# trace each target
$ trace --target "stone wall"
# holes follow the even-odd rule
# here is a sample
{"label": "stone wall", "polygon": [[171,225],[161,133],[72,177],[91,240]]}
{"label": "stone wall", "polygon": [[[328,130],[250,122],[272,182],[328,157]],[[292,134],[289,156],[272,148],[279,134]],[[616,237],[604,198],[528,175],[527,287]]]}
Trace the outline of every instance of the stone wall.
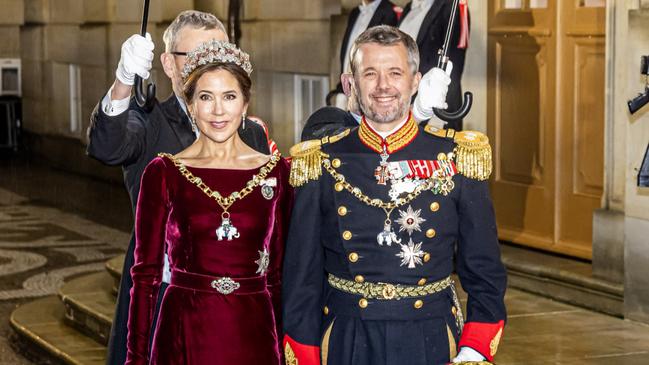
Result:
{"label": "stone wall", "polygon": [[620,276],[624,283],[625,317],[631,319],[649,323],[649,282],[646,269],[649,264],[649,188],[636,187],[637,172],[649,142],[649,107],[645,107],[633,115],[629,114],[626,102],[645,88],[645,80],[639,73],[640,55],[649,55],[649,0],[627,0],[623,1],[609,1],[607,7],[607,84],[606,107],[606,166],[605,193],[603,199],[603,209],[595,214],[594,223],[594,254],[599,246],[600,258],[594,255],[593,270],[607,275]]}

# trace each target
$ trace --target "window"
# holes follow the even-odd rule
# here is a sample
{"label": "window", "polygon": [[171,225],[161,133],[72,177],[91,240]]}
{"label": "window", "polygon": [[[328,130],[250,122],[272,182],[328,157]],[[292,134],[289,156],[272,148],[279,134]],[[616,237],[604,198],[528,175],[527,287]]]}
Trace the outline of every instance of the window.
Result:
{"label": "window", "polygon": [[21,81],[20,76],[21,64],[20,59],[0,59],[0,95],[10,95],[21,96]]}
{"label": "window", "polygon": [[79,65],[69,64],[69,92],[70,90],[69,99],[70,117],[69,132],[76,133],[80,132],[81,128],[82,109],[81,106],[81,74]]}

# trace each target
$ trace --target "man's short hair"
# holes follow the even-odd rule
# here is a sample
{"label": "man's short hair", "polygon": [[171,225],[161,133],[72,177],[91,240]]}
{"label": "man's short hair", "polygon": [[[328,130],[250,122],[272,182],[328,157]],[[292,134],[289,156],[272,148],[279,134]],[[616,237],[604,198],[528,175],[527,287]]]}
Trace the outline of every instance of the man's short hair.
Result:
{"label": "man's short hair", "polygon": [[408,53],[408,62],[414,75],[419,69],[419,52],[418,47],[414,39],[407,34],[395,27],[384,25],[379,25],[366,30],[358,36],[353,45],[350,54],[350,63],[352,74],[355,74],[357,69],[356,56],[361,45],[365,44],[372,43],[388,46],[400,44],[404,45]]}
{"label": "man's short hair", "polygon": [[217,17],[212,14],[194,10],[188,10],[180,13],[169,26],[168,26],[163,35],[163,40],[165,44],[165,51],[170,52],[175,51],[176,42],[178,34],[183,27],[190,27],[196,29],[207,29],[205,30],[217,29],[221,30],[227,36],[227,32],[223,24]]}

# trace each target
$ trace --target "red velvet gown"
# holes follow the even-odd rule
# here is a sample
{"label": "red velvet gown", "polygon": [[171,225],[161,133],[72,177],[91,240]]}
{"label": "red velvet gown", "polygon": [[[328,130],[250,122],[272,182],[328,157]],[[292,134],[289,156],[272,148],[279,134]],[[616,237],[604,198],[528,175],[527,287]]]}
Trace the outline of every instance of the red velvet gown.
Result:
{"label": "red velvet gown", "polygon": [[[291,204],[292,191],[288,183],[289,167],[287,160],[281,159],[266,177],[266,182],[275,178],[276,182],[271,199],[263,196],[259,185],[244,198],[235,202],[229,209],[231,222],[238,229],[240,236],[231,240],[217,240],[215,231],[221,224],[222,208],[210,197],[180,173],[179,169],[168,157],[158,157],[149,164],[143,174],[136,215],[136,234],[135,263],[131,271],[133,279],[128,325],[128,345],[127,364],[154,364],[275,365],[281,363],[277,336],[281,329],[280,306],[281,272],[284,244]],[[260,168],[244,170],[198,168],[187,167],[189,171],[211,188],[226,196],[243,188]],[[167,251],[172,272],[171,284],[164,295],[149,357],[149,334],[162,274],[165,246]],[[234,281],[240,287],[227,295],[216,290],[221,287],[215,281],[221,278]],[[264,252],[269,253],[268,267],[263,273],[260,258]]]}

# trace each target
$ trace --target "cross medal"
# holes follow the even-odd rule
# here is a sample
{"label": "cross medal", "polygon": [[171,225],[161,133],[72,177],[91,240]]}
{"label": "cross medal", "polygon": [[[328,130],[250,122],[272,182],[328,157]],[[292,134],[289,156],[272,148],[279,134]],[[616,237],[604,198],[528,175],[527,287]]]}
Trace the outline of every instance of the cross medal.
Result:
{"label": "cross medal", "polygon": [[378,184],[382,185],[386,185],[387,179],[389,179],[390,175],[388,168],[387,160],[389,156],[386,149],[386,147],[384,144],[382,153],[380,154],[381,160],[380,164],[375,170],[374,175],[376,179]]}

